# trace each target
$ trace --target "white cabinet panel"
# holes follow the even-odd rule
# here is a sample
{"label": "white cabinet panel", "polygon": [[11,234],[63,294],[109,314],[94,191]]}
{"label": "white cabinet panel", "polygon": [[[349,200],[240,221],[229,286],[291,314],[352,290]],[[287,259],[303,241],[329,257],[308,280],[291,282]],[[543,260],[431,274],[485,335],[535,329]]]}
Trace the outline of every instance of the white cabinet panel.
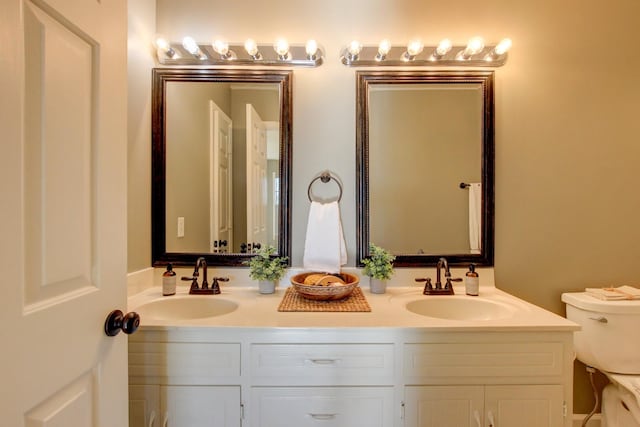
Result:
{"label": "white cabinet panel", "polygon": [[236,386],[223,387],[217,386],[163,386],[153,385],[137,386],[129,386],[129,409],[129,427],[240,427],[240,387]]}
{"label": "white cabinet panel", "polygon": [[155,427],[160,426],[161,419],[160,394],[159,386],[155,385],[129,385],[129,427]]}
{"label": "white cabinet panel", "polygon": [[388,385],[393,384],[394,362],[394,344],[254,344],[251,347],[251,368],[250,373],[254,384],[267,385]]}
{"label": "white cabinet panel", "polygon": [[482,382],[499,383],[510,377],[525,377],[558,376],[563,375],[563,344],[559,342],[539,342],[537,343],[447,343],[405,344],[403,355],[404,365],[403,372],[405,379],[408,383],[421,384],[433,384],[441,383],[443,378],[482,378]]}
{"label": "white cabinet panel", "polygon": [[161,406],[163,410],[163,427],[240,427],[240,387],[196,386],[167,386],[161,388]]}
{"label": "white cabinet panel", "polygon": [[478,427],[483,417],[484,401],[484,386],[429,386],[427,387],[406,387],[405,396],[405,425],[416,427],[436,427],[451,426],[462,427],[469,426]]}
{"label": "white cabinet panel", "polygon": [[486,386],[477,385],[473,386],[410,386],[405,388],[405,426],[418,427],[439,427],[446,426],[467,427],[562,427],[565,422],[562,405],[563,399],[563,389],[561,385],[528,385]]}
{"label": "white cabinet panel", "polygon": [[304,388],[300,387],[266,388],[257,387],[252,389],[251,426],[256,427],[300,427],[315,426],[338,427],[355,427],[359,426],[374,427],[393,426],[393,387],[336,387],[332,388],[322,387],[312,387]]}
{"label": "white cabinet panel", "polygon": [[561,385],[528,385],[526,386],[487,386],[485,394],[485,410],[487,418],[485,425],[490,426],[493,419],[493,426],[508,427],[562,427],[564,422],[562,403],[563,399],[563,390]]}
{"label": "white cabinet panel", "polygon": [[237,381],[236,377],[240,376],[240,344],[234,343],[207,343],[141,342],[129,341],[129,368],[130,384],[143,383],[194,385],[206,385]]}

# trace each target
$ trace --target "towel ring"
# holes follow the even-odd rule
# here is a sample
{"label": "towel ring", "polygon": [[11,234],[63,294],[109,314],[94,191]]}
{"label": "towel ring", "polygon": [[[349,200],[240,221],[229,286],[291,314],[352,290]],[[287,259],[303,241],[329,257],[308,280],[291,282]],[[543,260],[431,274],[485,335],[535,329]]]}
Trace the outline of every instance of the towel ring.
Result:
{"label": "towel ring", "polygon": [[332,179],[335,181],[339,188],[339,195],[337,201],[340,202],[343,194],[343,189],[341,183],[328,172],[323,172],[321,175],[313,179],[310,183],[308,187],[308,197],[309,201],[314,201],[311,194],[311,188],[314,183],[318,180],[320,180],[324,183],[328,183]]}

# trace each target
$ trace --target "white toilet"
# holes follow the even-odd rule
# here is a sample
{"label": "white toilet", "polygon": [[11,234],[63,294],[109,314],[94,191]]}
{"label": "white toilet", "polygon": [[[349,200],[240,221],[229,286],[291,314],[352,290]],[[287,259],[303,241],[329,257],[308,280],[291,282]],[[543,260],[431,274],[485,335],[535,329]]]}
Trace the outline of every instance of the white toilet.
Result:
{"label": "white toilet", "polygon": [[562,301],[566,303],[567,318],[581,325],[582,329],[574,334],[574,343],[577,358],[587,365],[595,368],[607,375],[611,382],[603,391],[602,410],[602,427],[640,427],[640,300],[626,300],[604,301],[589,295],[585,292],[562,294]]}

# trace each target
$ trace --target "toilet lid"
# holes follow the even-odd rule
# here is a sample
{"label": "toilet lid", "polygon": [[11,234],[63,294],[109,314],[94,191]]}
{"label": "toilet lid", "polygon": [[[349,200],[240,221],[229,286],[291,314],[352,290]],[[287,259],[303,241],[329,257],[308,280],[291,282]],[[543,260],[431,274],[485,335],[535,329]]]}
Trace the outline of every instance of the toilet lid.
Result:
{"label": "toilet lid", "polygon": [[585,310],[606,313],[632,314],[636,314],[640,315],[640,300],[602,300],[592,296],[584,292],[579,292],[575,293],[562,293],[562,301],[569,305]]}

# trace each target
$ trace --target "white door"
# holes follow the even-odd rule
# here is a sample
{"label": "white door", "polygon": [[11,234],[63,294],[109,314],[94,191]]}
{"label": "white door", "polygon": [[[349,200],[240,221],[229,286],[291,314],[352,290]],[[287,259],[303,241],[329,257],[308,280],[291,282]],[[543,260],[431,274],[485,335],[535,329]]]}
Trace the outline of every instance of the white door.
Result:
{"label": "white door", "polygon": [[3,0],[0,18],[0,122],[2,145],[0,181],[2,200],[0,251],[2,278],[0,333],[2,344],[0,371],[2,397],[0,401],[1,425],[15,427],[127,426],[127,337],[123,334],[109,338],[103,331],[105,318],[112,309],[126,309],[126,77],[127,21],[125,0]]}
{"label": "white door", "polygon": [[266,127],[263,121],[251,104],[246,104],[247,170],[247,240],[252,246],[256,243],[265,244],[267,236],[266,223],[267,195],[267,148]]}
{"label": "white door", "polygon": [[232,169],[232,121],[214,102],[210,101],[210,233],[210,251],[215,252],[226,252],[233,247],[233,214]]}
{"label": "white door", "polygon": [[484,387],[480,385],[473,386],[411,386],[405,388],[405,413],[406,421],[405,425],[422,427],[463,426],[471,427],[482,426],[484,403]]}
{"label": "white door", "polygon": [[526,427],[560,427],[564,425],[563,403],[563,387],[559,385],[503,385],[499,386],[487,386],[485,398],[485,426]]}

